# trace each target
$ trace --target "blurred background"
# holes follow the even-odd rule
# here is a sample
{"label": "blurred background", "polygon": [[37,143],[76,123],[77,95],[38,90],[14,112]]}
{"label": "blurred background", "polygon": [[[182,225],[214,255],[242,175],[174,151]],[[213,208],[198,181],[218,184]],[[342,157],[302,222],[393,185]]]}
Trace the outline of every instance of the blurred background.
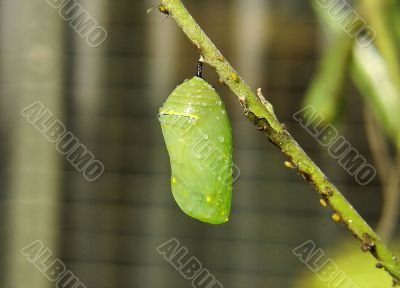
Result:
{"label": "blurred background", "polygon": [[[366,263],[365,274],[377,273],[390,283],[384,272],[376,270],[371,256],[362,253],[357,242],[345,228],[331,221],[329,211],[319,205],[319,195],[297,174],[283,165],[286,158],[249,123],[232,92],[220,83],[214,71],[205,67],[204,76],[220,93],[227,107],[233,130],[235,164],[240,168],[240,176],[234,184],[232,208],[229,223],[217,226],[209,225],[190,218],[180,211],[170,192],[170,165],[157,116],[158,110],[174,87],[193,75],[199,54],[172,19],[158,11],[156,2],[148,0],[92,0],[78,1],[91,17],[107,31],[108,37],[96,47],[72,28],[69,20],[61,17],[54,0],[0,0],[0,7],[0,244],[0,288],[55,287],[19,250],[38,239],[89,288],[140,287],[191,287],[190,281],[183,278],[155,249],[174,236],[226,287],[311,287],[312,272],[292,253],[292,249],[311,239],[335,261],[340,262],[341,245],[352,245],[351,252],[360,259],[353,267]],[[399,98],[399,1],[356,0],[354,8],[377,33],[372,45],[362,48],[328,16],[328,11],[315,3],[322,1],[222,0],[185,0],[185,6],[254,91],[261,86],[266,97],[274,106],[276,114],[311,157],[344,194],[371,226],[380,226],[380,232],[388,242],[396,238],[399,166],[398,161],[400,111]],[[377,177],[366,186],[359,185],[306,130],[293,120],[292,115],[308,104],[313,105],[378,171]],[[104,173],[96,182],[87,181],[32,124],[22,117],[20,111],[38,100],[104,164]],[[315,287],[328,287],[321,280]]]}

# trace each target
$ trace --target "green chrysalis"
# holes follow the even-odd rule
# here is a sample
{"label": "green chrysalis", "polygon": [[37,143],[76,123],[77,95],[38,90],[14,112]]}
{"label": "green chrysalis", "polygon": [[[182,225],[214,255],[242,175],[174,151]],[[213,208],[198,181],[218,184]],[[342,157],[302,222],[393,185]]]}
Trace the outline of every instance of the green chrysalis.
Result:
{"label": "green chrysalis", "polygon": [[188,215],[201,221],[213,224],[220,224],[228,221],[231,205],[232,183],[232,139],[230,123],[225,109],[219,96],[211,85],[201,78],[201,65],[198,75],[178,86],[170,95],[160,110],[159,115],[162,131],[169,155],[171,167],[171,189],[175,200],[180,208]]}

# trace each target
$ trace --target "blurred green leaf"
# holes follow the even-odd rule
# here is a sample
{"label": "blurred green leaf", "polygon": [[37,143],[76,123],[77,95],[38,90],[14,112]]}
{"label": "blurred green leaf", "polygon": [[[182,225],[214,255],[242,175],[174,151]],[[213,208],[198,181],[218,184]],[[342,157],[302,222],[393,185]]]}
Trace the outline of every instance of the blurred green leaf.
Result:
{"label": "blurred green leaf", "polygon": [[340,105],[343,99],[341,94],[352,49],[352,40],[348,35],[341,33],[327,49],[322,57],[319,68],[307,92],[303,103],[304,107],[311,105],[321,114],[326,122],[332,122],[336,120],[338,115]]}
{"label": "blurred green leaf", "polygon": [[[296,288],[314,288],[337,287],[356,287],[363,288],[392,287],[392,280],[388,277],[383,269],[372,268],[378,263],[375,258],[370,255],[362,252],[358,244],[352,241],[342,240],[337,246],[328,250],[325,255],[316,261],[321,269],[318,273],[314,273],[308,269],[306,265],[304,265],[304,271],[293,285]],[[330,258],[337,266],[337,271],[326,271],[327,267],[323,267],[322,264]],[[327,279],[330,274],[331,276],[329,281],[324,281],[316,275],[319,273],[323,274],[324,269],[328,274],[324,275]],[[400,249],[400,242],[398,239],[394,245],[395,248]],[[349,284],[351,283],[355,286]]]}
{"label": "blurred green leaf", "polygon": [[399,92],[397,88],[391,80],[387,65],[379,52],[373,45],[363,48],[354,45],[353,53],[352,77],[360,90],[365,100],[385,130],[388,136],[393,139],[398,148],[400,148],[400,101]]}
{"label": "blurred green leaf", "polygon": [[[352,63],[350,66],[351,75],[362,95],[365,101],[378,120],[380,125],[384,130],[387,135],[396,144],[398,149],[400,149],[400,90],[399,63],[393,59],[398,59],[397,50],[394,44],[394,33],[387,23],[400,22],[397,18],[389,20],[383,15],[391,15],[390,11],[400,11],[398,5],[391,0],[386,0],[394,6],[384,5],[376,0],[360,0],[361,6],[357,6],[359,11],[363,11],[368,16],[367,19],[371,21],[372,28],[377,30],[375,43],[380,46],[378,48],[372,44],[367,47],[360,47],[354,42],[352,52]],[[323,26],[327,28],[329,37],[338,37],[341,28],[339,23],[329,15],[329,9],[325,9],[311,1],[311,4]],[[325,105],[331,105],[332,100],[327,100]],[[400,15],[396,12],[392,12],[395,16]],[[327,99],[331,97],[328,90]],[[330,108],[325,108],[328,112],[321,113],[328,113]],[[310,98],[317,96],[306,96]],[[316,102],[319,106],[321,102]],[[370,9],[374,7],[378,7],[375,9]]]}

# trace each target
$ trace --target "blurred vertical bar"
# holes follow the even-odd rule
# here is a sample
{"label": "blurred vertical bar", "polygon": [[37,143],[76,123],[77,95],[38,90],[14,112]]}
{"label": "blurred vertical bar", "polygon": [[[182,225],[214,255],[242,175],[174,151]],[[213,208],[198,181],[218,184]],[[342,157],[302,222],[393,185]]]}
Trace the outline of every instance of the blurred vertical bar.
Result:
{"label": "blurred vertical bar", "polygon": [[[233,42],[235,63],[239,72],[254,91],[259,87],[265,86],[267,80],[265,74],[267,39],[269,23],[269,1],[261,0],[234,0],[233,20],[234,19],[231,35],[234,35]],[[245,151],[255,149],[254,144],[258,135],[243,122],[234,122],[234,125],[240,125],[240,127],[233,127],[233,131],[240,131],[240,139],[236,138],[235,145],[239,149],[234,158],[240,169],[242,162],[244,167],[249,168],[246,172],[247,175],[256,175],[258,171],[268,171],[274,163],[270,162],[260,167],[256,165],[247,165],[248,155]],[[253,245],[251,249],[246,245],[237,245],[233,258],[233,263],[242,263],[243,268],[256,261],[261,262],[250,266],[253,267],[266,267],[263,257],[254,258],[254,254],[259,251],[257,247]],[[257,203],[267,201],[267,199],[258,199],[254,197],[249,197],[248,191],[254,187],[249,180],[244,183],[249,183],[251,187],[245,188],[246,193],[234,193],[234,203],[239,203],[241,208],[250,207],[256,207]],[[249,287],[260,285],[256,277],[251,277],[243,271],[239,273],[232,274],[233,281]],[[246,228],[249,224],[248,215],[239,216],[234,219],[238,222],[235,227],[236,231],[236,235],[240,235]],[[262,225],[269,225],[260,219],[255,223],[262,223]],[[257,224],[253,224],[253,229],[258,229]],[[260,213],[257,217],[264,217]],[[244,176],[241,180],[245,180]]]}
{"label": "blurred vertical bar", "polygon": [[[177,54],[179,41],[177,35],[178,31],[174,23],[159,13],[158,9],[155,9],[146,19],[147,50],[148,52],[147,74],[149,94],[151,101],[150,105],[154,108],[154,117],[157,117],[158,109],[166,99],[171,89],[176,83],[177,69],[180,63],[177,63],[178,56]],[[172,197],[170,190],[169,171],[169,166],[166,174],[157,174],[155,170],[150,177],[155,179],[145,183],[151,183],[150,187],[142,187],[149,193],[148,198],[155,206],[148,210],[146,219],[148,230],[148,234],[153,235],[152,240],[148,244],[148,251],[154,251],[155,257],[155,262],[162,262],[161,268],[151,269],[146,269],[146,273],[143,277],[143,284],[147,287],[162,287],[171,282],[170,273],[175,276],[176,272],[168,269],[169,264],[160,256],[156,252],[156,248],[164,242],[169,236],[174,221],[171,218],[171,209],[165,209],[166,203],[170,202]],[[154,154],[150,155],[151,167],[165,167],[165,155],[160,155]],[[161,129],[157,120],[155,120],[153,125],[157,125],[156,129],[150,129],[157,132],[152,136],[153,139],[162,139]],[[166,153],[164,146],[163,140],[154,142],[161,143],[163,149],[154,149],[155,153]],[[158,208],[162,200],[162,209]]]}
{"label": "blurred vertical bar", "polygon": [[231,34],[235,36],[234,41],[236,64],[241,75],[245,75],[246,81],[254,91],[262,84],[266,84],[265,70],[266,60],[265,58],[268,38],[267,37],[269,29],[268,21],[269,1],[261,0],[235,0],[234,11],[234,25],[233,30],[236,32]]}
{"label": "blurred vertical bar", "polygon": [[8,223],[7,227],[2,227],[6,232],[6,240],[2,249],[6,266],[5,276],[0,279],[0,287],[22,287],[43,288],[55,286],[43,274],[20,253],[21,249],[36,240],[42,241],[46,247],[57,253],[58,234],[59,186],[60,173],[59,166],[60,157],[57,152],[55,145],[50,143],[28,122],[20,114],[21,110],[37,101],[41,101],[45,107],[51,111],[56,118],[63,119],[63,112],[61,107],[63,92],[62,74],[63,55],[62,20],[55,10],[45,1],[19,1],[7,0],[0,3],[1,51],[0,59],[1,67],[1,107],[2,121],[5,120],[9,129],[6,134],[9,165],[6,174],[9,183],[8,192],[2,199]]}
{"label": "blurred vertical bar", "polygon": [[[63,215],[63,255],[68,266],[87,287],[116,287],[116,269],[111,269],[118,246],[117,237],[113,231],[109,234],[103,231],[109,226],[117,230],[119,214],[112,210],[112,197],[118,198],[120,191],[113,169],[119,169],[111,166],[104,155],[111,154],[111,158],[118,158],[109,152],[113,144],[107,143],[107,139],[119,138],[120,129],[107,130],[110,120],[104,107],[111,106],[107,101],[120,101],[117,94],[109,90],[111,79],[105,73],[113,71],[107,67],[113,54],[109,51],[112,34],[111,25],[119,23],[110,23],[112,8],[118,9],[121,3],[115,3],[115,7],[111,7],[109,0],[81,0],[82,8],[87,14],[76,13],[76,24],[81,19],[81,31],[85,31],[85,20],[89,31],[91,26],[89,19],[93,19],[107,31],[107,38],[98,47],[93,47],[73,29],[68,28],[68,34],[69,42],[66,46],[68,50],[66,68],[68,72],[67,79],[70,84],[67,88],[68,125],[71,130],[96,158],[103,162],[105,166],[105,173],[97,181],[89,182],[72,168],[68,167],[69,173],[65,176],[64,195],[66,208]],[[109,190],[110,185],[115,190]]]}
{"label": "blurred vertical bar", "polygon": [[[84,116],[85,121],[80,121],[76,128],[81,130],[83,134],[90,136],[96,131],[99,123],[97,116],[102,103],[104,76],[105,55],[108,43],[107,39],[98,47],[92,47],[85,41],[79,37],[79,34],[71,30],[74,36],[73,46],[74,54],[73,70],[72,77],[75,84],[72,88],[72,95],[74,103],[74,112],[81,116]],[[90,14],[100,25],[105,25],[107,18],[108,4],[108,0],[86,0],[81,2]]]}

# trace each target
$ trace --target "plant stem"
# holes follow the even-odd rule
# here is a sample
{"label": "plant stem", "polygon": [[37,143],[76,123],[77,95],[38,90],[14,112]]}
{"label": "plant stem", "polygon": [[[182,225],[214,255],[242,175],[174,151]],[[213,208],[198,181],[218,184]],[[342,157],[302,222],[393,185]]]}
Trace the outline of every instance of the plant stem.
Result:
{"label": "plant stem", "polygon": [[398,222],[400,197],[399,189],[400,189],[399,181],[400,171],[400,151],[396,151],[396,156],[389,175],[387,181],[383,187],[383,194],[384,200],[381,218],[378,224],[377,232],[382,232],[383,239],[388,238],[386,239],[390,240],[394,233]]}
{"label": "plant stem", "polygon": [[244,110],[246,117],[274,144],[287,156],[289,160],[301,175],[314,186],[316,190],[336,214],[334,218],[345,225],[362,243],[363,251],[370,251],[373,255],[392,276],[395,280],[400,282],[400,266],[397,259],[375,232],[364,220],[317,166],[308,156],[279,121],[275,115],[271,104],[265,100],[260,92],[258,98],[227,61],[199,26],[184,6],[180,0],[160,0],[160,5],[165,8],[194,45],[198,48],[206,63],[216,70],[221,82],[225,83],[236,95]]}

